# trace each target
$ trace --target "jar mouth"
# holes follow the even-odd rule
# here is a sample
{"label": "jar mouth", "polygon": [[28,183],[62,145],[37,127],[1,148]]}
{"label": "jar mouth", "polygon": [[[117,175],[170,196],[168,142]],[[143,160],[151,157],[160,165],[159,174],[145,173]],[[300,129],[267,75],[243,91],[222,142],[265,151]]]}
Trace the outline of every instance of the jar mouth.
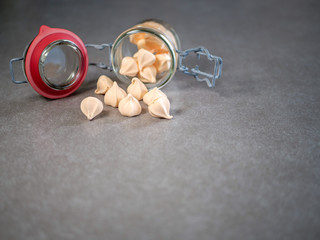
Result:
{"label": "jar mouth", "polygon": [[77,45],[72,42],[68,40],[57,40],[48,45],[43,51],[39,60],[39,72],[41,77],[46,85],[53,89],[59,90],[66,89],[72,86],[76,81],[80,73],[81,66],[82,64],[81,53]]}
{"label": "jar mouth", "polygon": [[[151,28],[143,27],[134,27],[125,31],[121,34],[118,37],[114,42],[111,52],[111,60],[113,69],[117,77],[122,81],[126,83],[130,84],[132,77],[125,76],[120,74],[121,61],[124,57],[128,56],[132,57],[133,55],[134,48],[137,49],[135,45],[131,43],[129,39],[131,35],[141,33],[149,34],[158,39],[163,43],[168,50],[168,54],[170,55],[171,61],[169,69],[165,73],[160,79],[157,79],[156,83],[145,83],[146,87],[149,89],[156,87],[160,88],[167,84],[172,78],[176,71],[177,65],[177,59],[176,50],[174,46],[166,36],[159,31]],[[130,48],[131,52],[127,49]]]}

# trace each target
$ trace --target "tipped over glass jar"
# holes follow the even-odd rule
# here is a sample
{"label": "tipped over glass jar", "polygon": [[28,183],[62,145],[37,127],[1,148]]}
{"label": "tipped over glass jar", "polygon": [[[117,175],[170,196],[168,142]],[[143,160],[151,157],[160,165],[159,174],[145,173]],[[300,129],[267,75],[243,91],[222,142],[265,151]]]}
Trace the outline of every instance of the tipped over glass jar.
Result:
{"label": "tipped over glass jar", "polygon": [[[117,77],[124,82],[130,84],[131,78],[136,76],[145,83],[148,88],[158,87],[160,88],[170,81],[176,72],[178,61],[178,56],[177,51],[181,49],[179,37],[171,26],[159,20],[145,20],[120,34],[114,43],[111,52],[111,60],[113,69]],[[123,59],[126,57],[132,57],[137,63],[137,71],[136,75],[132,74],[126,75],[121,72],[121,65],[125,65]],[[138,51],[142,49],[147,51]],[[123,69],[128,66],[122,66]]]}

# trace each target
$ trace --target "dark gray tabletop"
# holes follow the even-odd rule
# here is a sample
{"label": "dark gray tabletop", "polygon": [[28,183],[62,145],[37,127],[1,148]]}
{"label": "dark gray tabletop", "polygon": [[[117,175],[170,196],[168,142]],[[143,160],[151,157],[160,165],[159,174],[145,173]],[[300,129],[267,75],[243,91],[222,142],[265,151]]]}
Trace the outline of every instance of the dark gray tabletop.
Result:
{"label": "dark gray tabletop", "polygon": [[[0,239],[166,239],[183,240],[208,239],[320,239],[320,234],[320,119],[320,1],[171,1],[167,0],[151,1],[18,1],[2,0],[0,4],[0,44],[1,48],[0,71]],[[103,114],[93,121],[87,121],[80,111],[80,102],[84,97],[93,96],[97,78],[103,73],[115,80],[113,73],[90,67],[84,83],[75,93],[66,98],[52,101],[39,96],[28,84],[16,85],[11,82],[8,66],[10,58],[21,56],[25,46],[35,37],[42,24],[72,30],[86,43],[110,43],[123,31],[143,19],[152,18],[164,19],[173,26],[179,34],[183,49],[202,45],[224,59],[223,75],[213,90],[181,73],[176,73],[173,79],[163,90],[171,101],[172,121],[150,117],[144,104],[142,116],[131,118],[122,117],[116,108],[105,106]],[[89,50],[89,59],[102,59],[104,54]],[[17,67],[17,79],[24,77]]]}

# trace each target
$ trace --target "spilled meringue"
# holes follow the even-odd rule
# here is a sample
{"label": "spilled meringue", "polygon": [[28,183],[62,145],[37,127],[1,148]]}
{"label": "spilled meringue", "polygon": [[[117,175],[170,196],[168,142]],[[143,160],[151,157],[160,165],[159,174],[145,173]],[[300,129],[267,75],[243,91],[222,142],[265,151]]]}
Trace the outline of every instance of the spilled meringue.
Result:
{"label": "spilled meringue", "polygon": [[161,73],[166,71],[170,69],[171,63],[171,58],[169,54],[163,53],[161,54],[157,54],[155,55],[156,59],[154,66],[156,67],[158,73]]}
{"label": "spilled meringue", "polygon": [[141,106],[138,100],[133,96],[129,93],[126,97],[121,100],[119,104],[119,112],[124,116],[132,117],[140,114],[142,109],[141,110]]}
{"label": "spilled meringue", "polygon": [[154,64],[154,63],[156,59],[154,54],[144,49],[140,49],[137,54],[138,64],[140,71],[144,69],[143,68],[151,65]]}
{"label": "spilled meringue", "polygon": [[103,111],[103,106],[102,102],[98,99],[94,97],[88,97],[84,99],[81,102],[80,106],[81,110],[83,113],[88,119],[89,120],[91,120],[98,115]]}
{"label": "spilled meringue", "polygon": [[138,71],[138,66],[136,60],[132,57],[124,57],[122,60],[120,70],[120,74],[128,76],[132,76],[133,77],[137,75]]}
{"label": "spilled meringue", "polygon": [[158,88],[156,87],[154,88],[144,95],[143,100],[145,104],[150,105],[154,100],[158,98],[163,97],[167,98],[167,96]]}
{"label": "spilled meringue", "polygon": [[154,100],[148,107],[149,113],[154,117],[169,119],[172,119],[173,115],[172,117],[169,113],[170,107],[170,103],[168,99],[168,98],[162,96]]}
{"label": "spilled meringue", "polygon": [[95,91],[96,94],[104,94],[112,87],[113,83],[113,81],[111,79],[104,75],[101,75],[98,80],[97,83],[97,89]]}
{"label": "spilled meringue", "polygon": [[137,77],[133,78],[130,85],[128,86],[127,91],[130,94],[138,100],[142,100],[144,95],[148,92],[148,91],[146,87]]}
{"label": "spilled meringue", "polygon": [[150,66],[144,67],[142,71],[139,72],[138,76],[141,81],[147,83],[156,83],[156,76],[157,72],[155,67],[152,65]]}
{"label": "spilled meringue", "polygon": [[112,86],[106,93],[104,97],[104,103],[113,107],[118,107],[119,102],[124,98],[125,98],[127,94],[126,93],[123,89],[119,87],[116,81],[115,80]]}

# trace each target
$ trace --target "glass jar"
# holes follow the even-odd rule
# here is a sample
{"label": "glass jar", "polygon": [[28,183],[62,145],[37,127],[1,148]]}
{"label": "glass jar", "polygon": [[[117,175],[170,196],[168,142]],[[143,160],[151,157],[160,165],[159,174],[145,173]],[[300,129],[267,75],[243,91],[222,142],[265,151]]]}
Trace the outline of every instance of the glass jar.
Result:
{"label": "glass jar", "polygon": [[173,28],[168,24],[162,21],[153,19],[149,19],[141,22],[120,34],[114,42],[111,51],[111,59],[112,67],[118,79],[125,83],[130,84],[133,77],[120,74],[121,63],[124,57],[133,57],[138,50],[142,48],[152,53],[156,56],[159,54],[164,54],[168,56],[168,62],[165,71],[157,72],[156,77],[156,82],[152,83],[144,82],[147,88],[159,87],[160,88],[170,81],[176,72],[178,60],[178,56],[177,52],[181,47],[179,37]]}

